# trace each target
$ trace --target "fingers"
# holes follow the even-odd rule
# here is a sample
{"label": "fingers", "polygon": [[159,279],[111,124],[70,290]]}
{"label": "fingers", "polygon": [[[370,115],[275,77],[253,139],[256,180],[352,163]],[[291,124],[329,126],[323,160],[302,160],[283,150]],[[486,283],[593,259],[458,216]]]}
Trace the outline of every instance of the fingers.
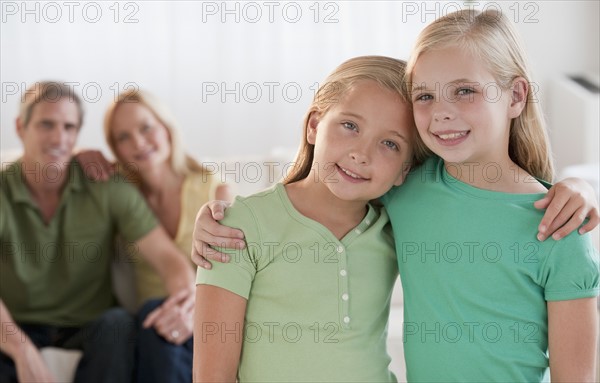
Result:
{"label": "fingers", "polygon": [[148,315],[142,324],[143,329],[144,328],[149,328],[153,326],[158,319],[162,313],[162,305],[154,310],[149,314]]}
{"label": "fingers", "polygon": [[163,308],[163,313],[155,322],[153,326],[157,333],[170,342],[179,345],[185,342],[192,335],[193,325],[193,318],[189,303],[191,300],[193,306],[194,298],[190,299],[186,299],[179,305],[171,306]]}
{"label": "fingers", "polygon": [[205,237],[210,239],[205,240],[207,241],[194,239],[193,250],[196,255],[204,260],[213,260],[219,262],[225,263],[229,262],[231,257],[230,255],[219,251],[214,248],[235,249],[242,249],[246,247],[246,244],[244,240],[220,237],[214,237],[206,233]]}
{"label": "fingers", "polygon": [[565,237],[582,225],[586,218],[589,218],[589,221],[579,229],[578,234],[584,234],[594,229],[600,221],[598,211],[594,208],[590,209],[586,204],[582,206],[582,202],[578,199],[571,198],[550,224],[544,236],[537,236],[542,241],[551,235],[554,240],[559,240]]}
{"label": "fingers", "polygon": [[46,362],[44,360],[40,352],[35,346],[30,343],[14,361],[16,369],[17,377],[18,381],[23,382],[54,382],[56,381]]}
{"label": "fingers", "polygon": [[181,303],[180,308],[182,312],[187,314],[193,312],[195,307],[195,295],[196,294],[192,295],[187,299]]}
{"label": "fingers", "polygon": [[[584,210],[580,207],[581,205],[573,199],[569,199],[567,203],[560,209],[548,225],[544,234],[544,240],[551,235],[556,241],[577,228],[582,223],[586,216],[580,217]],[[549,207],[546,213],[547,215],[551,207]]]}
{"label": "fingers", "polygon": [[212,253],[217,251],[207,246],[217,247],[227,249],[242,249],[246,247],[246,242],[242,239],[234,238],[230,237],[216,236],[210,233],[206,232],[199,232],[197,238],[198,242],[203,244],[209,249],[207,254],[202,253],[202,255],[206,255],[210,256],[211,252]]}
{"label": "fingers", "polygon": [[224,213],[226,208],[225,204],[227,204],[223,201],[210,201],[208,205],[208,209],[210,210],[212,214],[212,218],[215,220],[220,220],[224,218]]}
{"label": "fingers", "polygon": [[176,307],[178,303],[183,297],[184,290],[172,295],[166,299],[163,303],[149,314],[141,325],[145,328],[154,327],[156,323],[162,320],[163,316],[168,315],[169,311],[174,307]]}
{"label": "fingers", "polygon": [[202,256],[193,248],[192,250],[191,257],[192,262],[198,266],[199,267],[209,270],[212,268],[212,264],[209,262]]}
{"label": "fingers", "polygon": [[194,238],[209,243],[215,240],[216,237],[235,238],[242,239],[244,236],[242,231],[225,226],[218,223],[213,216],[213,211],[216,211],[216,215],[222,215],[227,204],[226,202],[220,201],[212,201],[202,206],[197,215],[195,223]]}
{"label": "fingers", "polygon": [[[538,227],[538,240],[542,241],[546,239],[548,235],[552,233],[549,229],[556,218],[561,212],[569,200],[569,197],[563,194],[558,193],[554,193],[552,188],[548,193],[545,198],[537,202],[543,205],[545,199],[548,199],[548,203],[546,211]],[[567,218],[573,214],[575,210],[572,210],[570,214]],[[563,223],[567,221],[565,220]]]}
{"label": "fingers", "polygon": [[244,235],[241,230],[235,229],[220,224],[216,221],[223,218],[225,209],[228,205],[228,203],[221,201],[212,201],[200,208],[196,222],[196,228],[201,228],[204,232],[199,235],[205,235],[205,237],[200,237],[199,239],[209,242],[217,237],[232,238],[243,239]]}
{"label": "fingers", "polygon": [[582,224],[585,219],[585,212],[583,208],[580,208],[572,215],[564,225],[560,225],[560,221],[555,225],[559,227],[554,231],[549,231],[549,232],[554,240],[558,240],[566,236],[578,228]]}
{"label": "fingers", "polygon": [[555,193],[555,188],[551,188],[546,194],[543,198],[535,202],[534,201],[534,206],[538,209],[546,209],[554,197]]}
{"label": "fingers", "polygon": [[588,214],[589,220],[584,226],[582,226],[579,230],[579,234],[584,234],[589,232],[596,228],[600,222],[600,216],[598,212],[598,210],[594,209]]}
{"label": "fingers", "polygon": [[216,221],[215,217],[222,217],[225,209],[229,204],[223,201],[211,201],[200,209],[196,217],[195,226],[193,236],[193,246],[191,256],[193,262],[200,267],[207,269],[211,269],[212,265],[209,260],[221,262],[229,262],[230,256],[212,248],[211,246],[227,248],[240,249],[245,247],[244,235],[242,231],[221,225]]}
{"label": "fingers", "polygon": [[109,164],[99,151],[94,151],[94,155],[91,162],[89,167],[91,172],[96,172],[96,180],[106,181],[109,179],[109,175],[110,163]]}
{"label": "fingers", "polygon": [[177,323],[177,316],[170,314],[164,316],[152,326],[159,335],[170,342],[173,343],[180,341],[180,337],[181,333],[180,328],[183,329],[183,326]]}
{"label": "fingers", "polygon": [[96,150],[86,150],[79,152],[76,156],[76,158],[83,170],[85,175],[90,179],[96,181],[107,181],[115,171],[115,166],[106,159],[100,151]]}
{"label": "fingers", "polygon": [[545,197],[539,200],[534,202],[534,207],[538,209],[546,209],[548,206],[551,200],[550,192],[548,192]]}

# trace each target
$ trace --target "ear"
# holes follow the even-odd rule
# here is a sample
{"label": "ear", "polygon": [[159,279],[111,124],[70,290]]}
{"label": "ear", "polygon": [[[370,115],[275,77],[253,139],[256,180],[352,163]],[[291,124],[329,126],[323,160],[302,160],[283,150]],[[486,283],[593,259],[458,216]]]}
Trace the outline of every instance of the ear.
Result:
{"label": "ear", "polygon": [[395,181],[394,184],[394,186],[398,186],[402,185],[411,168],[411,162],[405,162],[403,165],[402,171],[401,173]]}
{"label": "ear", "polygon": [[519,116],[522,112],[526,105],[529,89],[529,85],[526,79],[522,77],[518,77],[514,79],[510,89],[511,95],[511,103],[509,107],[509,116],[511,119]]}
{"label": "ear", "polygon": [[309,144],[314,145],[316,141],[317,127],[319,123],[320,113],[316,111],[312,111],[308,119],[307,125],[306,138]]}
{"label": "ear", "polygon": [[17,117],[15,122],[16,128],[16,132],[18,136],[22,139],[23,137],[23,132],[25,127],[24,127],[20,118],[21,117]]}

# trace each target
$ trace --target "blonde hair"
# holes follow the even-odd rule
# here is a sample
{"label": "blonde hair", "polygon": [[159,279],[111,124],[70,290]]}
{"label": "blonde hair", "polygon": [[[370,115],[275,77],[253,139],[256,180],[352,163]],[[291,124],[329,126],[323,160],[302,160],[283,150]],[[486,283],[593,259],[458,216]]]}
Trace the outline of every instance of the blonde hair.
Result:
{"label": "blonde hair", "polygon": [[[502,13],[496,10],[487,10],[483,12],[471,9],[454,12],[438,19],[426,27],[419,35],[407,66],[407,79],[410,84],[415,64],[420,55],[429,51],[452,45],[467,49],[487,63],[488,69],[493,75],[499,86],[506,90],[510,89],[514,79],[521,76],[531,85],[531,74],[522,43],[513,25]],[[508,152],[511,160],[530,174],[544,180],[551,181],[554,173],[549,142],[544,119],[539,106],[530,89],[527,95],[526,104],[520,116],[511,121]]]}
{"label": "blonde hair", "polygon": [[62,83],[54,81],[45,81],[41,82],[37,82],[28,88],[23,95],[19,110],[19,119],[24,128],[30,122],[34,106],[41,102],[56,102],[65,99],[75,103],[77,107],[79,115],[79,121],[78,128],[82,127],[84,112],[82,102],[72,88]]}
{"label": "blonde hair", "polygon": [[116,148],[116,143],[112,134],[112,126],[115,112],[120,105],[124,103],[137,103],[149,109],[154,115],[165,127],[169,134],[171,143],[170,166],[176,174],[185,176],[191,173],[202,173],[208,171],[191,157],[184,152],[180,136],[177,122],[167,107],[154,96],[142,90],[129,90],[120,94],[117,98],[108,108],[105,115],[104,124],[104,132],[106,141],[118,162],[119,170],[127,174],[133,180],[140,181],[140,178],[136,171],[135,167],[122,163],[118,156]]}
{"label": "blonde hair", "polygon": [[285,185],[305,179],[309,174],[313,163],[314,153],[314,146],[307,141],[307,133],[310,117],[313,112],[326,113],[342,96],[346,92],[351,89],[356,82],[367,80],[374,81],[383,87],[397,93],[410,109],[411,106],[404,80],[404,76],[406,65],[404,61],[382,56],[363,56],[350,59],[338,66],[326,79],[316,93],[303,121],[303,137],[292,167],[284,180]]}

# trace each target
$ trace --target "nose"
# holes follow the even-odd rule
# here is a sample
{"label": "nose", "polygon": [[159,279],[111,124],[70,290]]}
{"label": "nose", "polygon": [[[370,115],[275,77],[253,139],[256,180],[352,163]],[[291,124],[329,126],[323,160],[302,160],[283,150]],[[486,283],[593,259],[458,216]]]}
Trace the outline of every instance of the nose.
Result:
{"label": "nose", "polygon": [[132,139],[135,148],[137,149],[141,148],[145,146],[145,141],[144,137],[140,134],[133,134],[133,141]]}
{"label": "nose", "polygon": [[446,111],[441,111],[439,112],[435,112],[433,116],[433,117],[436,122],[449,121],[453,120],[454,119],[454,115],[453,114]]}
{"label": "nose", "polygon": [[353,148],[352,149],[349,154],[350,157],[355,163],[360,164],[368,164],[370,156],[367,149],[363,147],[358,146]]}
{"label": "nose", "polygon": [[61,145],[69,141],[69,133],[66,128],[63,128],[63,127],[59,125],[55,125],[52,130],[52,132],[50,136],[50,140],[52,144],[57,145]]}
{"label": "nose", "polygon": [[437,103],[437,104],[433,112],[433,119],[437,122],[450,121],[454,120],[456,116],[453,106],[447,101],[441,101]]}

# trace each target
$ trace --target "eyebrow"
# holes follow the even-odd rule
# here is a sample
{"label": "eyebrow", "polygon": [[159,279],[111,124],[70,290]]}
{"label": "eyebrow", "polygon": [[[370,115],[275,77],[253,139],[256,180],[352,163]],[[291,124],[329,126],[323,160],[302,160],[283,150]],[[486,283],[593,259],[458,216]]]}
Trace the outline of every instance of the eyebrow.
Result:
{"label": "eyebrow", "polygon": [[[465,78],[461,78],[449,82],[448,84],[467,83],[475,84],[479,84],[479,82],[470,80],[470,79]],[[412,92],[419,91],[429,88],[423,84],[425,83],[421,83],[421,85],[412,88]]]}
{"label": "eyebrow", "polygon": [[405,143],[410,144],[407,138],[398,132],[394,130],[390,130],[389,132],[396,136],[400,137]]}
{"label": "eyebrow", "polygon": [[341,115],[351,117],[362,120],[364,121],[364,117],[363,117],[360,115],[350,112],[342,112]]}

